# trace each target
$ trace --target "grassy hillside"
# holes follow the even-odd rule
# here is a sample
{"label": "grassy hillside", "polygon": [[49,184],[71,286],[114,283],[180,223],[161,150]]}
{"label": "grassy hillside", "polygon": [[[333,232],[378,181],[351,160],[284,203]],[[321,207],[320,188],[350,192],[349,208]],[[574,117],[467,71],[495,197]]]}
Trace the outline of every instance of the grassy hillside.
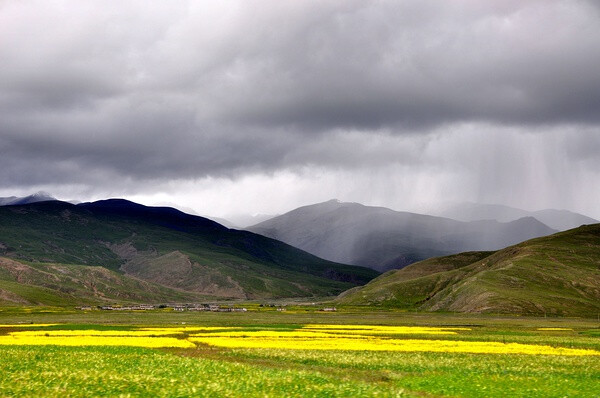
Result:
{"label": "grassy hillside", "polygon": [[326,295],[336,294],[355,285],[365,283],[377,275],[373,270],[329,262],[277,241],[245,231],[230,230],[216,223],[201,217],[191,216],[169,208],[151,208],[120,200],[110,200],[75,206],[62,202],[44,202],[19,206],[0,207],[0,255],[33,263],[56,263],[100,266],[158,284],[203,295],[238,298],[279,297]]}
{"label": "grassy hillside", "polygon": [[0,305],[85,305],[120,302],[125,303],[142,302],[146,303],[169,302],[184,302],[200,300],[207,298],[197,294],[175,290],[159,285],[143,281],[97,266],[85,266],[79,265],[26,263],[0,257]]}
{"label": "grassy hillside", "polygon": [[354,289],[341,295],[338,299],[339,303],[366,305],[377,305],[410,309],[441,311],[515,313],[525,314],[579,316],[596,316],[600,311],[600,224],[595,224],[524,242],[496,252],[482,252],[466,253],[423,261],[402,269],[384,274],[363,287]]}

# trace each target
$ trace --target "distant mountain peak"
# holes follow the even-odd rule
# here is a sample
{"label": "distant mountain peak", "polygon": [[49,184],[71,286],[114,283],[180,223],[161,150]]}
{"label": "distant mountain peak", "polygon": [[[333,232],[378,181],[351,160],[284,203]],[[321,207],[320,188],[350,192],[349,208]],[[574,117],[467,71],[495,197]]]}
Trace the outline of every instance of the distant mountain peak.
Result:
{"label": "distant mountain peak", "polygon": [[53,201],[58,200],[47,192],[43,191],[39,191],[35,193],[24,197],[16,197],[0,198],[0,206],[7,205],[20,205],[33,203],[45,201]]}
{"label": "distant mountain peak", "polygon": [[462,222],[450,219],[406,212],[398,212],[384,207],[366,206],[358,203],[340,202],[334,199],[328,201],[301,207],[284,214],[248,228],[248,230],[279,240],[328,260],[369,267],[379,271],[397,268],[426,258],[470,250],[494,250],[532,238],[546,235],[557,232],[530,216],[511,222],[484,221]]}
{"label": "distant mountain peak", "polygon": [[55,199],[51,194],[45,191],[39,191],[31,195],[30,196],[30,197],[37,198],[48,198]]}
{"label": "distant mountain peak", "polygon": [[529,211],[504,205],[463,202],[452,206],[442,211],[439,215],[456,220],[467,222],[481,220],[496,220],[500,222],[508,222],[518,220],[525,217],[533,217],[542,223],[556,230],[563,231],[578,227],[585,224],[595,224],[599,221],[585,215],[565,210],[548,209],[536,211]]}
{"label": "distant mountain peak", "polygon": [[311,207],[315,208],[320,206],[323,207],[331,207],[335,208],[339,207],[356,206],[364,206],[364,205],[354,202],[348,202],[337,199],[331,199],[324,202],[317,203],[312,205],[302,206],[305,207]]}

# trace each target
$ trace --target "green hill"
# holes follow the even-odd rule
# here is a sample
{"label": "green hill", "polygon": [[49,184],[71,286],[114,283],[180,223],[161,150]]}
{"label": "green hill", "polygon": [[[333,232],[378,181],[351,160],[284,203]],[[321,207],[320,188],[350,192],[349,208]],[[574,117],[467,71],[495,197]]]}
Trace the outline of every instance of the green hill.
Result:
{"label": "green hill", "polygon": [[471,312],[481,312],[595,317],[600,311],[600,224],[595,224],[527,241],[496,252],[472,252],[431,259],[416,263],[400,270],[390,271],[375,279],[363,287],[355,288],[340,295],[336,301],[345,304],[383,306],[417,310]]}
{"label": "green hill", "polygon": [[0,256],[0,305],[81,305],[123,303],[142,303],[187,302],[202,300],[208,298],[199,294],[190,293],[147,282],[98,266],[67,265],[61,264],[27,263],[6,258]]}
{"label": "green hill", "polygon": [[[169,297],[175,291],[191,292],[195,295],[229,298],[295,297],[336,294],[353,286],[366,283],[378,274],[366,268],[345,265],[323,260],[281,242],[245,231],[231,230],[205,218],[189,215],[170,208],[147,207],[123,200],[109,200],[77,205],[62,202],[52,201],[16,206],[0,207],[0,256],[26,262],[39,269],[38,265],[55,263],[103,267],[120,274],[170,288],[162,293]],[[14,283],[2,269],[0,279],[4,283]]]}

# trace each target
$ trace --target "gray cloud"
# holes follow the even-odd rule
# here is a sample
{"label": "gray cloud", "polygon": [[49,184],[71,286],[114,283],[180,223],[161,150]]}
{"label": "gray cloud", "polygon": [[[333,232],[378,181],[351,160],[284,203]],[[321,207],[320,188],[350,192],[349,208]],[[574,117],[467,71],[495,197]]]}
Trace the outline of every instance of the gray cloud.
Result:
{"label": "gray cloud", "polygon": [[335,127],[379,128],[385,126],[413,129],[466,120],[480,120],[507,124],[572,122],[595,123],[598,119],[600,72],[594,67],[600,56],[596,50],[600,44],[599,16],[597,10],[583,2],[509,2],[506,6],[493,1],[486,7],[469,2],[460,3],[426,2],[408,2],[356,3],[351,6],[311,11],[310,16],[293,20],[283,19],[284,27],[272,20],[272,14],[257,13],[254,22],[270,28],[257,29],[242,22],[242,30],[249,32],[251,39],[241,43],[209,78],[219,86],[215,96],[227,114],[221,116],[247,123],[300,125],[312,130]]}
{"label": "gray cloud", "polygon": [[155,2],[151,5],[138,1],[80,2],[9,1],[0,3],[0,183],[7,189],[53,185],[77,185],[100,191],[118,186],[130,193],[148,189],[148,183],[271,174],[284,170],[330,170],[386,178],[384,170],[418,170],[424,181],[429,174],[451,169],[471,189],[464,189],[484,200],[511,200],[523,193],[504,198],[500,192],[525,191],[535,178],[525,174],[523,182],[514,179],[515,164],[530,169],[522,143],[536,143],[539,168],[551,161],[564,165],[544,172],[544,187],[553,185],[552,177],[566,183],[561,169],[576,173],[597,173],[600,117],[600,9],[594,1],[424,1],[238,2]]}

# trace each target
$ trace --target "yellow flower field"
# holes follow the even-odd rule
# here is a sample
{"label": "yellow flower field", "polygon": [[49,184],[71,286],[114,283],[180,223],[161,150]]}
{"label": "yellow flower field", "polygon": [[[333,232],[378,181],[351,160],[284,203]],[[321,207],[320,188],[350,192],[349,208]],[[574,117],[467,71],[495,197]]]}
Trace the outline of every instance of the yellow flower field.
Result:
{"label": "yellow flower field", "polygon": [[[191,334],[190,337],[211,337],[238,338],[273,339],[288,338],[299,339],[297,338],[316,339],[320,338],[323,339],[329,339],[333,340],[341,337],[333,333],[297,330],[293,331],[278,331],[262,330],[260,331],[224,331],[208,333],[199,333]],[[348,339],[356,338],[357,339],[364,338],[364,336],[357,335],[355,336],[344,336]]]}
{"label": "yellow flower field", "polygon": [[[165,328],[166,329],[149,331],[141,330],[93,330],[89,329],[79,330],[46,330],[24,331],[12,332],[7,335],[0,336],[0,345],[47,345],[70,346],[125,346],[155,348],[165,348],[169,347],[186,348],[192,348],[196,346],[187,340],[170,337],[161,337],[168,335],[181,334],[182,332]],[[54,324],[27,325],[35,327],[55,326]],[[6,325],[6,327],[11,327],[16,325]]]}
{"label": "yellow flower field", "polygon": [[195,348],[194,344],[186,340],[167,337],[125,337],[103,336],[50,336],[52,337],[11,334],[6,336],[0,336],[0,345],[33,345],[37,346],[42,345],[73,346],[124,346],[154,348]]}
{"label": "yellow flower field", "polygon": [[[362,325],[358,316],[347,325],[304,322],[274,323],[243,320],[243,324],[234,323],[238,318],[216,319],[211,313],[206,320],[194,318],[195,323],[172,320],[168,323],[124,324],[121,317],[104,322],[55,325],[28,324],[0,326],[0,396],[40,397],[71,396],[174,396],[245,397],[332,397],[465,396],[498,398],[522,396],[543,398],[552,396],[595,397],[600,387],[600,344],[597,325],[587,320],[584,327],[576,323],[540,323],[510,319],[507,324],[487,324],[484,318],[474,327],[470,317],[462,327],[445,326],[440,322],[428,324],[400,326],[405,314],[399,315],[392,325]],[[541,327],[564,326],[571,331],[536,330]],[[442,321],[461,326],[458,322],[440,316]],[[374,317],[364,322],[386,322]]]}
{"label": "yellow flower field", "polygon": [[160,330],[151,330],[153,331],[141,330],[126,331],[120,330],[105,330],[101,331],[95,330],[44,330],[28,331],[16,332],[12,333],[21,336],[48,336],[52,337],[57,336],[62,336],[66,337],[71,336],[101,336],[106,337],[110,336],[119,337],[117,336],[126,337],[147,337],[171,335],[182,334],[182,332],[177,330],[164,329]]}
{"label": "yellow flower field", "polygon": [[569,356],[600,356],[600,351],[580,349],[560,348],[543,345],[533,345],[513,343],[452,341],[451,340],[397,339],[362,338],[334,337],[298,338],[281,336],[268,339],[262,336],[252,337],[233,336],[229,337],[207,337],[190,337],[190,341],[214,346],[230,348],[259,348],[303,350],[340,350],[373,351],[429,352],[496,354],[558,355]]}
{"label": "yellow flower field", "polygon": [[[600,356],[599,350],[553,347],[549,345],[514,343],[504,343],[493,341],[470,341],[417,338],[402,339],[401,335],[456,335],[460,332],[469,332],[470,328],[450,327],[376,326],[368,325],[324,325],[308,324],[296,329],[256,329],[246,330],[242,327],[200,327],[202,326],[136,328],[132,325],[130,330],[54,330],[13,331],[5,335],[0,335],[0,345],[48,345],[71,346],[124,346],[158,348],[170,347],[185,348],[195,348],[197,344],[205,344],[218,347],[237,348],[308,350],[377,351],[408,352],[432,352],[490,354],[507,354],[581,356]],[[539,330],[571,330],[564,328],[539,328]],[[54,326],[39,324],[30,326],[35,327]]]}
{"label": "yellow flower field", "polygon": [[573,329],[571,328],[552,327],[551,327],[542,327],[544,328],[539,328],[536,330],[541,331],[573,331]]}
{"label": "yellow flower field", "polygon": [[173,332],[180,332],[184,333],[193,332],[200,332],[222,330],[243,330],[243,327],[215,327],[205,326],[201,327],[197,326],[186,326],[182,327],[143,327],[138,330],[144,331]]}
{"label": "yellow flower field", "polygon": [[304,350],[339,350],[372,351],[423,352],[439,352],[462,353],[549,355],[581,356],[600,355],[599,351],[580,349],[562,348],[540,345],[513,343],[460,341],[452,340],[402,339],[385,337],[379,335],[404,334],[457,334],[453,331],[468,331],[470,328],[449,328],[417,327],[353,325],[306,325],[299,330],[257,331],[223,331],[191,334],[189,340],[193,342],[228,348],[258,348]]}
{"label": "yellow flower field", "polygon": [[388,326],[366,325],[338,325],[316,324],[309,324],[302,327],[302,329],[313,330],[324,330],[329,333],[348,334],[388,335],[398,334],[401,335],[413,334],[432,335],[456,335],[458,331],[470,331],[470,328],[458,327],[428,327],[406,326]]}

